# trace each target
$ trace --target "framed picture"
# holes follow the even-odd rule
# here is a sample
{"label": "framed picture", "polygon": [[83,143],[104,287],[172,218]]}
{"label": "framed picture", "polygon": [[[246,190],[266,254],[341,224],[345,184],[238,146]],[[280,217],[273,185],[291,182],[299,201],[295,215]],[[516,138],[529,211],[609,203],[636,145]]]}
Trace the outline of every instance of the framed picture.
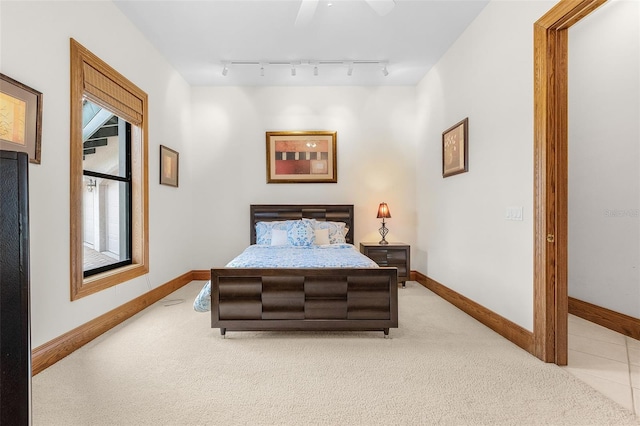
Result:
{"label": "framed picture", "polygon": [[454,175],[466,172],[468,171],[468,117],[461,121],[442,133],[442,172],[443,178]]}
{"label": "framed picture", "polygon": [[42,115],[42,93],[35,90],[3,74],[0,74],[0,150],[27,152],[31,163],[40,164],[41,151]]}
{"label": "framed picture", "polygon": [[337,183],[336,131],[279,131],[279,132],[266,132],[267,183]]}
{"label": "framed picture", "polygon": [[165,146],[160,145],[160,184],[178,187],[179,167],[179,153]]}

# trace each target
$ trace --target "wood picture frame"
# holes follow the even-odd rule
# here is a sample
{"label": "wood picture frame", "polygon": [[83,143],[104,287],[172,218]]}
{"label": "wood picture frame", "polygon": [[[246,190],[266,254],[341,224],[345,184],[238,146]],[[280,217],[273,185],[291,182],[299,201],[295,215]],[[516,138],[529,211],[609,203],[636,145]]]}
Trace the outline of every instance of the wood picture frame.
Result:
{"label": "wood picture frame", "polygon": [[160,145],[160,184],[176,187],[178,187],[179,177],[179,153],[165,146]]}
{"label": "wood picture frame", "polygon": [[27,152],[30,163],[40,164],[41,158],[42,114],[42,93],[7,76],[0,73],[0,149],[10,151]]}
{"label": "wood picture frame", "polygon": [[337,164],[336,141],[337,131],[273,131],[266,133],[266,155],[267,183],[337,183]]}
{"label": "wood picture frame", "polygon": [[446,130],[442,133],[442,172],[443,178],[466,172],[468,171],[468,117]]}

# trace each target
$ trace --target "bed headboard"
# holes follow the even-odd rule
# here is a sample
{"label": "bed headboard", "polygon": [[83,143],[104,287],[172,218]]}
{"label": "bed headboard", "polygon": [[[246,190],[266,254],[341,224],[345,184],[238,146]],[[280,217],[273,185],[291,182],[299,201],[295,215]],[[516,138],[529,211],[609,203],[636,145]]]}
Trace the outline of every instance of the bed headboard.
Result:
{"label": "bed headboard", "polygon": [[256,244],[256,237],[255,226],[257,222],[264,221],[275,221],[294,220],[303,218],[314,219],[322,221],[344,222],[349,229],[348,233],[345,238],[347,243],[354,244],[354,205],[308,205],[250,205],[250,244]]}

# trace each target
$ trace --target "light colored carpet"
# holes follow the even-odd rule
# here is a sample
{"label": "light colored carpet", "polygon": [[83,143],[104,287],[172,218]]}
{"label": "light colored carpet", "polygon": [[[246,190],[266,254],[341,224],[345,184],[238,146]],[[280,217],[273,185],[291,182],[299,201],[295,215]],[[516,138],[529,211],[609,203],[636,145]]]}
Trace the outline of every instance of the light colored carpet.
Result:
{"label": "light colored carpet", "polygon": [[229,332],[224,340],[217,329],[210,329],[210,315],[193,312],[192,302],[203,283],[195,281],[166,298],[172,301],[185,298],[185,303],[157,303],[33,378],[33,425],[235,425],[492,425],[640,425],[638,418],[555,365],[543,363],[485,327],[415,282],[407,282],[407,289],[399,289],[400,329],[392,329],[389,340],[380,332],[241,332]]}

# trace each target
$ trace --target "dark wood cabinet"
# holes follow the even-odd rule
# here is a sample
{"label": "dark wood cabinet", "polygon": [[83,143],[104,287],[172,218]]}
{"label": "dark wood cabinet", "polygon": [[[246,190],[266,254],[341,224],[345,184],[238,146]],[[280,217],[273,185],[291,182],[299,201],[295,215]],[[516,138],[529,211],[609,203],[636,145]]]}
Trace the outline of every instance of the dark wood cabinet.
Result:
{"label": "dark wood cabinet", "polygon": [[405,287],[405,282],[409,280],[410,270],[410,245],[402,243],[391,243],[384,245],[377,243],[366,243],[360,243],[360,252],[373,260],[377,264],[382,267],[396,267],[398,271],[398,281],[402,282],[402,286]]}
{"label": "dark wood cabinet", "polygon": [[29,231],[28,196],[28,154],[9,151],[0,151],[0,340],[0,425],[30,425],[31,379],[31,365],[29,299]]}

